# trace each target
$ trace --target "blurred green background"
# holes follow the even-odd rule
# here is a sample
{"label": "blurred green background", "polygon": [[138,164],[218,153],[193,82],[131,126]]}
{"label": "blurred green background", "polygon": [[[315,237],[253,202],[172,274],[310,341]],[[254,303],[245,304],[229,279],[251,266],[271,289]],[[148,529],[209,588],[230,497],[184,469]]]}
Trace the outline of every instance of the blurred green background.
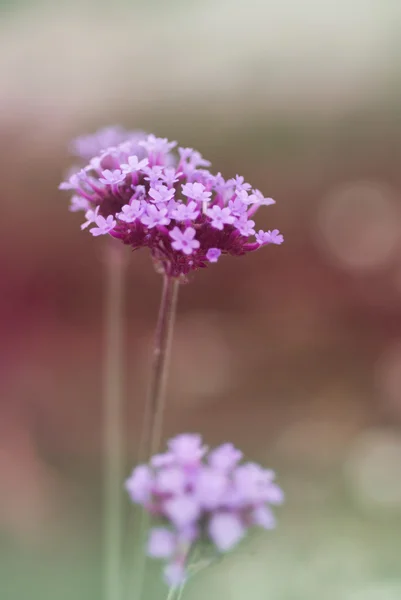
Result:
{"label": "blurred green background", "polygon": [[[228,258],[198,274],[181,290],[168,397],[165,437],[184,431],[200,431],[210,445],[231,440],[253,458],[275,469],[288,498],[275,532],[252,535],[239,549],[189,583],[185,599],[270,600],[395,600],[401,599],[401,4],[395,0],[282,1],[238,0],[115,2],[88,0],[3,2],[0,6],[0,194],[2,210],[0,246],[2,341],[0,415],[0,600],[96,600],[102,596],[101,517],[103,244],[79,230],[80,218],[67,212],[67,198],[56,189],[71,161],[67,148],[71,138],[112,123],[146,130],[200,150],[226,178],[239,173],[278,203],[257,215],[260,228],[280,228],[287,242],[241,259]],[[126,474],[134,463],[161,284],[146,253],[128,254],[127,322]],[[149,581],[149,599],[164,598],[165,590],[157,572]]]}

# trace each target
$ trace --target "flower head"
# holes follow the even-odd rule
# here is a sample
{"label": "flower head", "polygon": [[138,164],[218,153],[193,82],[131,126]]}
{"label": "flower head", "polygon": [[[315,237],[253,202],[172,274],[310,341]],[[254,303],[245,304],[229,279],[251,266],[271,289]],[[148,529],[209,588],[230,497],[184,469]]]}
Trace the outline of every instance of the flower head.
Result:
{"label": "flower head", "polygon": [[235,547],[252,526],[273,529],[275,522],[270,505],[280,504],[283,500],[283,492],[274,482],[274,473],[254,463],[241,463],[243,453],[227,442],[211,451],[202,443],[201,436],[196,434],[181,434],[169,441],[167,451],[152,458],[149,465],[138,465],[126,483],[126,488],[133,502],[141,505],[150,512],[156,521],[149,534],[147,551],[149,556],[167,560],[167,565],[164,571],[166,582],[182,582],[186,576],[185,570],[188,553],[192,545],[201,540],[208,540],[218,552],[226,552]]}
{"label": "flower head", "polygon": [[226,181],[219,172],[216,176],[209,170],[210,162],[194,149],[179,147],[175,154],[176,142],[139,132],[127,132],[119,127],[102,129],[96,134],[79,138],[74,142],[73,151],[88,163],[79,171],[74,173],[58,187],[72,193],[71,212],[84,211],[87,217],[81,229],[94,225],[90,230],[94,236],[108,234],[134,249],[147,247],[159,269],[171,276],[183,278],[191,272],[217,261],[221,255],[241,256],[268,244],[281,244],[284,238],[276,229],[265,232],[261,230],[255,235],[255,223],[252,217],[261,206],[275,203],[271,198],[266,198],[239,175]]}

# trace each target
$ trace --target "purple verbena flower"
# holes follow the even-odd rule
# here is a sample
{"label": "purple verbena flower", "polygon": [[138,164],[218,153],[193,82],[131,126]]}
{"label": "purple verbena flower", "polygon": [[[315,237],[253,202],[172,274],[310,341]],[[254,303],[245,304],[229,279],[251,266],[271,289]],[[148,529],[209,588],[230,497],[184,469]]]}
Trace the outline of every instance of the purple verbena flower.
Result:
{"label": "purple verbena flower", "polygon": [[275,200],[271,198],[267,197],[266,199],[263,195],[259,190],[255,189],[249,197],[249,204],[253,204],[252,205],[248,212],[248,215],[251,216],[256,213],[260,206],[269,206],[275,204]]}
{"label": "purple verbena flower", "polygon": [[217,248],[209,248],[206,254],[206,257],[209,262],[213,263],[217,262],[219,258],[221,255],[221,250]]}
{"label": "purple verbena flower", "polygon": [[207,467],[205,466],[196,478],[193,488],[196,499],[202,508],[210,510],[214,509],[221,505],[228,490],[229,485],[229,481],[226,475],[223,471],[214,469],[213,467]]}
{"label": "purple verbena flower", "polygon": [[161,454],[157,454],[152,457],[150,462],[152,467],[159,468],[169,466],[171,466],[175,461],[174,455],[170,453],[163,453]]}
{"label": "purple verbena flower", "polygon": [[90,225],[95,223],[98,216],[99,211],[99,207],[98,207],[94,210],[89,208],[85,214],[85,218],[86,220],[81,226],[81,230],[85,229]]}
{"label": "purple verbena flower", "polygon": [[235,217],[231,213],[230,208],[227,207],[223,208],[217,205],[215,205],[206,211],[207,216],[209,216],[211,220],[211,226],[221,231],[223,230],[225,225],[232,225],[235,221]]}
{"label": "purple verbena flower", "polygon": [[269,507],[265,505],[260,505],[251,510],[251,521],[253,525],[261,527],[268,530],[275,528],[276,522],[275,518],[273,513]]}
{"label": "purple verbena flower", "polygon": [[135,131],[135,132],[126,131],[121,126],[111,126],[100,129],[95,134],[83,135],[72,141],[71,148],[72,153],[84,160],[88,160],[97,155],[108,148],[118,145],[129,140],[134,143],[147,136],[142,132]]}
{"label": "purple verbena flower", "polygon": [[154,482],[154,476],[152,470],[146,465],[141,465],[134,469],[131,476],[126,482],[125,487],[133,502],[143,504],[147,503],[152,494],[152,486]]}
{"label": "purple verbena flower", "polygon": [[163,177],[164,167],[160,165],[155,165],[151,167],[144,167],[143,171],[145,175],[144,180],[149,182],[149,187],[151,188],[161,184],[161,181]]}
{"label": "purple verbena flower", "polygon": [[257,199],[257,200],[260,205],[269,206],[275,204],[275,200],[269,197],[264,197],[261,191],[256,189],[254,191],[253,189],[253,194]]}
{"label": "purple verbena flower", "polygon": [[252,186],[248,183],[245,182],[244,177],[237,174],[235,178],[235,179],[232,180],[232,183],[235,187],[237,191],[241,191],[241,190],[245,191],[250,190]]}
{"label": "purple verbena flower", "polygon": [[148,162],[149,162],[147,158],[141,159],[143,160],[138,160],[138,158],[135,154],[134,156],[130,156],[128,157],[128,161],[126,164],[122,164],[120,168],[124,174],[131,173],[143,170],[148,164]]}
{"label": "purple verbena flower", "polygon": [[208,532],[212,540],[220,552],[225,552],[232,549],[244,536],[246,532],[246,528],[237,514],[228,512],[217,512],[210,517]]}
{"label": "purple verbena flower", "polygon": [[169,189],[166,185],[157,185],[149,189],[149,195],[152,201],[156,203],[160,203],[167,202],[173,198],[175,194],[175,189],[173,188]]}
{"label": "purple verbena flower", "polygon": [[195,238],[196,230],[192,227],[187,227],[183,232],[179,227],[175,227],[170,233],[170,237],[173,239],[172,246],[175,250],[180,251],[187,255],[192,254],[194,250],[198,249],[201,243]]}
{"label": "purple verbena flower", "polygon": [[168,141],[167,138],[158,138],[151,133],[146,139],[139,142],[139,145],[144,147],[149,153],[163,154],[167,154],[178,144],[175,141],[171,142]]}
{"label": "purple verbena flower", "polygon": [[192,200],[200,202],[209,202],[211,197],[212,193],[207,191],[202,183],[197,182],[193,183],[188,183],[182,186],[182,193],[187,197]]}
{"label": "purple verbena flower", "polygon": [[108,233],[113,230],[117,223],[111,214],[106,218],[100,215],[96,217],[95,223],[97,227],[90,229],[90,233],[94,236],[104,235]]}
{"label": "purple verbena flower", "polygon": [[246,213],[239,218],[235,220],[235,224],[238,229],[239,232],[245,237],[256,234],[255,233],[255,231],[254,227],[255,225],[255,221],[248,219]]}
{"label": "purple verbena flower", "polygon": [[194,151],[192,148],[186,147],[178,147],[178,151],[181,161],[187,161],[192,155]]}
{"label": "purple verbena flower", "polygon": [[191,170],[201,167],[208,167],[211,165],[210,161],[204,159],[200,153],[191,148],[185,148],[179,147],[178,152],[182,163],[186,163],[188,160],[188,165],[193,169]]}
{"label": "purple verbena flower", "polygon": [[141,217],[141,221],[149,230],[158,225],[167,225],[170,223],[170,219],[168,216],[168,208],[163,205],[159,207],[153,204],[149,204],[146,209],[146,211]]}
{"label": "purple verbena flower", "polygon": [[228,207],[230,210],[232,215],[239,218],[245,214],[247,213],[248,206],[247,205],[240,196],[235,196],[235,198],[231,200],[230,199],[228,203]]}
{"label": "purple verbena flower", "polygon": [[121,212],[116,215],[119,220],[128,223],[132,223],[141,216],[144,212],[146,208],[146,203],[136,199],[135,199],[131,201],[131,203],[123,206]]}
{"label": "purple verbena flower", "polygon": [[208,461],[211,466],[216,469],[225,471],[230,470],[237,465],[238,462],[242,459],[243,455],[241,451],[236,448],[230,443],[225,443],[218,447],[214,450],[209,453],[208,457]]}
{"label": "purple verbena flower", "polygon": [[89,201],[85,198],[75,195],[73,196],[72,196],[70,205],[69,210],[72,212],[77,212],[82,210],[86,211],[89,210],[90,206]]}
{"label": "purple verbena flower", "polygon": [[249,195],[247,191],[244,189],[238,189],[237,187],[236,192],[236,197],[244,206],[248,206],[253,204],[258,201],[256,195]]}
{"label": "purple verbena flower", "polygon": [[177,203],[175,208],[170,215],[178,222],[190,220],[192,221],[196,220],[200,213],[200,212],[197,208],[197,203],[192,201],[187,204],[183,203]]}
{"label": "purple verbena flower", "polygon": [[208,449],[202,444],[202,437],[198,434],[180,434],[168,441],[168,446],[169,452],[173,457],[175,462],[181,465],[189,465],[198,464]]}
{"label": "purple verbena flower", "polygon": [[257,526],[268,530],[275,526],[275,520],[270,506],[283,503],[283,493],[274,481],[274,473],[255,463],[241,463],[242,453],[230,443],[223,444],[211,451],[202,443],[201,436],[196,434],[181,434],[169,441],[167,452],[153,457],[149,465],[140,465],[134,469],[126,484],[126,488],[133,502],[142,505],[155,519],[155,526],[150,530],[147,551],[150,556],[168,561],[163,573],[168,584],[183,582],[186,576],[186,562],[191,545],[207,540],[220,552],[226,552],[235,547],[251,527]]}
{"label": "purple verbena flower", "polygon": [[197,522],[201,511],[201,509],[198,499],[192,494],[181,494],[168,499],[167,499],[164,505],[164,511],[165,515],[178,530],[193,524]]}
{"label": "purple verbena flower", "polygon": [[170,188],[174,186],[174,184],[178,182],[182,173],[178,172],[177,171],[174,167],[165,167],[163,172],[161,173],[160,177],[163,182],[166,186]]}
{"label": "purple verbena flower", "polygon": [[[215,262],[222,255],[241,256],[268,244],[282,244],[283,236],[276,230],[255,233],[255,223],[251,218],[261,206],[275,203],[271,198],[265,198],[259,190],[254,189],[239,175],[226,181],[219,172],[216,176],[209,170],[210,164],[200,153],[191,148],[181,148],[175,153],[176,142],[139,132],[127,132],[119,128],[108,128],[90,136],[79,138],[74,145],[74,151],[89,163],[73,174],[58,187],[72,192],[71,212],[85,211],[87,217],[81,229],[96,225],[90,230],[95,236],[107,233],[133,249],[148,247],[157,268],[172,277],[184,278],[191,272]],[[102,217],[97,224],[96,217]]]}
{"label": "purple verbena flower", "polygon": [[172,493],[179,494],[184,493],[186,484],[186,478],[181,468],[174,466],[168,467],[160,470],[158,473],[156,481],[156,488],[158,493]]}
{"label": "purple verbena flower", "polygon": [[176,538],[174,534],[166,528],[158,527],[151,529],[149,536],[147,550],[148,555],[154,558],[170,558],[174,553],[176,546]]}
{"label": "purple verbena flower", "polygon": [[75,190],[79,189],[82,183],[87,178],[86,172],[83,168],[81,171],[75,172],[71,174],[67,181],[62,182],[59,186],[59,190]]}
{"label": "purple verbena flower", "polygon": [[270,244],[275,244],[279,245],[283,243],[284,239],[282,234],[280,234],[279,230],[276,229],[272,231],[266,231],[261,230],[257,233],[256,238],[257,242],[261,245]]}
{"label": "purple verbena flower", "polygon": [[125,179],[125,175],[120,169],[116,169],[112,170],[107,169],[102,172],[102,176],[103,177],[99,178],[100,183],[102,183],[106,185],[113,185],[121,183]]}

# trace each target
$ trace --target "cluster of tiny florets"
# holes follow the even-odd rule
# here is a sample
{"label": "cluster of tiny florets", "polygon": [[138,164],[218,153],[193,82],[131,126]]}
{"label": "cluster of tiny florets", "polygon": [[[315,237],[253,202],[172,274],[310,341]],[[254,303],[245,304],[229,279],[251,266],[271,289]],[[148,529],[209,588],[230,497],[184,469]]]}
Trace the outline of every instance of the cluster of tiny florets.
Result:
{"label": "cluster of tiny florets", "polygon": [[201,437],[196,434],[181,434],[169,441],[167,453],[154,455],[149,464],[136,466],[126,484],[126,488],[133,502],[142,505],[159,523],[149,531],[147,555],[167,561],[164,571],[166,581],[172,586],[184,581],[186,576],[186,562],[189,550],[196,543],[211,543],[217,552],[223,553],[230,550],[243,538],[250,527],[257,526],[271,530],[275,525],[275,520],[269,505],[282,504],[283,492],[274,482],[274,473],[254,463],[240,463],[243,453],[228,442],[210,451],[202,443]]}
{"label": "cluster of tiny florets", "polygon": [[59,188],[73,192],[70,211],[85,211],[85,220],[81,228],[88,228],[93,236],[110,235],[135,249],[148,246],[157,265],[168,275],[177,277],[217,261],[222,254],[239,256],[268,244],[282,244],[283,237],[278,230],[256,232],[253,217],[260,206],[274,204],[274,200],[266,197],[237,175],[234,179],[225,180],[220,173],[214,175],[209,171],[210,163],[195,150],[181,147],[175,152],[176,142],[141,133],[128,134],[117,128],[108,128],[100,131],[96,136],[87,136],[76,139],[73,148],[76,154],[89,162],[85,167],[71,175]]}

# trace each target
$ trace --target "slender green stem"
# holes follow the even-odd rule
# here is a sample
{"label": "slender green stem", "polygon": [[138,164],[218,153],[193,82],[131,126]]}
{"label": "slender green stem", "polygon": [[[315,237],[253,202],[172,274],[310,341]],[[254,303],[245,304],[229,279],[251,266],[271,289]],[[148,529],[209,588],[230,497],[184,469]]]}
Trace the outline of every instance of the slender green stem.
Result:
{"label": "slender green stem", "polygon": [[139,448],[139,461],[148,461],[151,456],[160,450],[165,402],[165,392],[169,362],[173,328],[175,320],[179,283],[177,279],[164,274],[162,295],[161,300],[154,344],[152,369],[148,394],[144,415]]}
{"label": "slender green stem", "polygon": [[123,328],[125,261],[122,253],[124,249],[112,243],[106,248],[105,265],[105,277],[104,348],[103,419],[103,441],[104,445],[103,474],[104,485],[103,530],[104,573],[104,600],[122,600],[122,542],[123,500],[122,490],[123,468]]}
{"label": "slender green stem", "polygon": [[186,584],[185,581],[179,588],[177,592],[176,599],[174,600],[181,600],[182,597],[184,592],[184,588]]}
{"label": "slender green stem", "polygon": [[178,586],[176,586],[170,587],[166,600],[181,600],[183,595],[185,584],[185,582]]}
{"label": "slender green stem", "polygon": [[168,593],[166,599],[167,600],[175,600],[176,598],[176,592],[180,589],[175,586],[171,586],[168,591]]}
{"label": "slender green stem", "polygon": [[185,588],[189,578],[191,578],[196,575],[212,563],[210,560],[202,560],[194,561],[199,554],[199,548],[196,544],[190,550],[187,557],[187,567],[186,565],[187,573],[187,579],[181,584],[177,586],[172,586],[169,588],[166,600],[181,600],[183,596]]}
{"label": "slender green stem", "polygon": [[[148,395],[145,408],[138,453],[139,462],[148,462],[150,457],[160,450],[163,420],[165,408],[165,392],[172,336],[175,319],[179,284],[177,279],[164,275],[162,294],[154,344],[152,368]],[[136,517],[134,524],[134,539],[136,545],[133,568],[134,600],[143,600],[143,591],[145,578],[146,564],[145,542],[149,523],[149,516],[147,512],[142,510]]]}

